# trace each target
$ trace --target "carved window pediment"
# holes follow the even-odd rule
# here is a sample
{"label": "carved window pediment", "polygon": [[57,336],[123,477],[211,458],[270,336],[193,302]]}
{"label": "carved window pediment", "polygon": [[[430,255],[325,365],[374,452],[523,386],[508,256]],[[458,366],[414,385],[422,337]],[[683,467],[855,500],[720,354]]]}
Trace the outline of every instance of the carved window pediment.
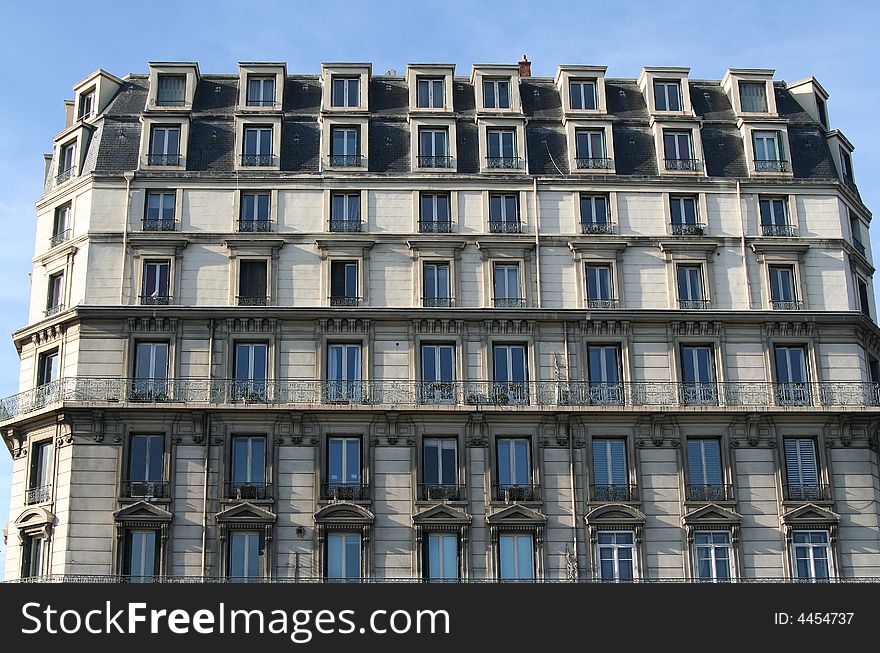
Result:
{"label": "carved window pediment", "polygon": [[781,520],[786,526],[793,527],[829,527],[838,525],[840,519],[838,514],[829,509],[810,503],[794,509],[782,515]]}
{"label": "carved window pediment", "polygon": [[359,527],[368,526],[372,524],[374,520],[374,516],[372,512],[360,505],[346,502],[340,502],[325,506],[316,512],[314,516],[315,522],[320,525],[350,526]]}
{"label": "carved window pediment", "polygon": [[276,515],[269,511],[248,502],[244,502],[230,507],[216,514],[216,521],[220,524],[249,525],[260,525],[271,524],[276,521]]}
{"label": "carved window pediment", "polygon": [[742,520],[741,515],[734,511],[715,504],[710,503],[685,514],[682,518],[683,524],[695,527],[709,527],[713,526],[728,527],[739,525]]}
{"label": "carved window pediment", "polygon": [[19,536],[22,540],[26,537],[41,537],[46,538],[50,537],[52,528],[55,521],[55,515],[51,512],[42,507],[34,506],[23,511],[15,521],[14,525],[18,530]]}
{"label": "carved window pediment", "polygon": [[613,503],[600,506],[589,512],[585,517],[587,525],[593,527],[607,527],[612,528],[616,527],[625,528],[630,528],[644,525],[646,518],[645,514],[636,508],[625,504],[618,504]]}
{"label": "carved window pediment", "polygon": [[446,505],[439,504],[428,508],[413,515],[412,519],[414,524],[424,528],[429,527],[452,526],[456,528],[469,525],[472,520],[471,515],[459,509]]}

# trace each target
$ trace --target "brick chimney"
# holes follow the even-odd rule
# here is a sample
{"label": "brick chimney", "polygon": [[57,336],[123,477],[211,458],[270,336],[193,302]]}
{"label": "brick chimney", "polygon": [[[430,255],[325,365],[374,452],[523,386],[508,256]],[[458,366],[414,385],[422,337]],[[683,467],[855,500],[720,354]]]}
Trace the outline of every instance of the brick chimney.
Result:
{"label": "brick chimney", "polygon": [[525,54],[523,54],[522,58],[519,62],[519,77],[531,77],[531,62],[527,58]]}

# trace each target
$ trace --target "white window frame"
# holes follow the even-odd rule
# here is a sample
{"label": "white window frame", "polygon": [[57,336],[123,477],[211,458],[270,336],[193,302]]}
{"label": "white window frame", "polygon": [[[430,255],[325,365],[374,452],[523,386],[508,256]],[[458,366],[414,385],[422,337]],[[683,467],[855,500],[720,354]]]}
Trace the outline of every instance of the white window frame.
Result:
{"label": "white window frame", "polygon": [[[511,79],[507,77],[487,77],[482,78],[482,82],[483,108],[491,110],[509,110],[513,108],[512,87]],[[507,107],[499,106],[500,102],[500,95],[499,91],[502,85],[507,85]],[[487,100],[486,89],[487,85],[491,85],[492,93],[493,106],[489,106]]]}
{"label": "white window frame", "polygon": [[[718,551],[721,549],[726,550],[727,554],[728,576],[719,580],[725,581],[735,578],[734,567],[734,560],[732,538],[729,530],[695,530],[693,538],[692,551],[694,570],[694,578],[701,580],[710,580],[714,582],[718,582]],[[700,549],[708,549],[710,554],[708,559],[710,563],[710,577],[706,578],[699,577],[700,563],[701,558],[699,554]],[[707,534],[714,536],[720,534],[726,536],[727,540],[725,543],[717,543],[713,542],[703,543],[697,543],[697,536]]]}
{"label": "white window frame", "polygon": [[[673,80],[653,79],[654,99],[654,111],[676,113],[684,111],[684,99],[682,89],[682,80]],[[670,96],[669,89],[674,88],[676,97],[679,109],[669,109],[669,103]],[[658,90],[662,89],[664,102],[666,108],[659,108],[659,101]]]}
{"label": "white window frame", "polygon": [[[631,551],[632,579],[635,580],[639,578],[637,560],[638,550],[635,531],[628,529],[622,529],[620,530],[599,530],[597,533],[595,549],[597,575],[600,580],[611,582],[618,582],[621,580],[620,575],[620,551],[625,550]],[[602,568],[602,549],[610,549],[612,553],[611,559],[613,562],[614,578],[604,578]],[[599,543],[600,535],[606,535],[610,533],[617,534],[629,534],[632,539],[631,543],[620,543],[616,541],[609,543]],[[624,579],[626,583],[630,579]]]}
{"label": "white window frame", "polygon": [[[360,98],[361,96],[361,76],[353,75],[336,74],[331,76],[330,103],[331,107],[338,108],[357,108],[361,106]],[[337,82],[341,82],[343,88],[341,105],[336,103],[336,90]],[[352,86],[355,86],[354,98],[352,98]]]}
{"label": "white window frame", "polygon": [[[817,579],[816,574],[816,561],[817,559],[815,554],[817,549],[824,549],[826,554],[825,560],[828,570],[828,579],[832,579],[836,577],[833,557],[833,552],[831,539],[829,531],[825,529],[796,529],[792,531],[791,540],[792,576],[797,579],[808,580],[815,582],[818,580],[827,580],[825,579]],[[798,547],[808,547],[809,551],[809,572],[809,576],[803,577],[798,575],[798,562],[797,551]],[[809,542],[805,543],[801,543],[795,542],[796,535],[801,534],[813,535],[818,533],[824,536],[825,542],[821,544]]]}

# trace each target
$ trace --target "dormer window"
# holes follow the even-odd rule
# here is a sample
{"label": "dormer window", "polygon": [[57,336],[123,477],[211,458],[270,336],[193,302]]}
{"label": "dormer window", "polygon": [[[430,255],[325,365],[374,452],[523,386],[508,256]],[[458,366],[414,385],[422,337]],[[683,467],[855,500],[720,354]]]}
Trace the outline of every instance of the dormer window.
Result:
{"label": "dormer window", "polygon": [[605,145],[605,133],[604,129],[578,129],[575,134],[576,144],[576,163],[578,169],[603,169],[608,167],[610,161],[607,157]]}
{"label": "dormer window", "polygon": [[510,94],[510,80],[506,78],[504,79],[483,79],[483,94],[484,108],[491,109],[511,109]]}
{"label": "dormer window", "polygon": [[332,86],[331,105],[334,107],[356,107],[360,106],[360,77],[349,77],[333,76],[332,81]]}
{"label": "dormer window", "polygon": [[827,112],[827,106],[825,100],[817,94],[816,96],[817,114],[818,112],[819,121],[823,126],[826,130],[829,129],[829,124]]}
{"label": "dormer window", "polygon": [[75,140],[60,147],[57,175],[57,182],[60,183],[76,175],[76,158],[77,144]]}
{"label": "dormer window", "polygon": [[597,92],[595,80],[573,80],[569,83],[570,103],[571,110],[596,110],[598,105],[597,100]]}
{"label": "dormer window", "polygon": [[677,81],[654,81],[655,111],[664,111],[677,112],[682,111],[682,103],[681,84]]}
{"label": "dormer window", "polygon": [[840,154],[841,170],[844,180],[847,185],[852,185],[854,181],[852,162],[850,153],[846,151],[843,147],[840,147]]}
{"label": "dormer window", "polygon": [[274,164],[272,137],[272,127],[254,127],[245,127],[243,138],[244,147],[242,155],[242,166],[270,166]]}
{"label": "dormer window", "polygon": [[94,112],[95,108],[95,91],[92,90],[86,93],[83,93],[80,97],[78,117],[81,120],[90,118]]}
{"label": "dormer window", "polygon": [[768,108],[766,89],[766,84],[763,82],[746,82],[744,81],[739,83],[739,92],[742,112],[747,113],[768,113]]}
{"label": "dormer window", "polygon": [[180,128],[177,124],[173,126],[153,126],[151,133],[150,146],[148,158],[148,165],[155,166],[176,166],[180,164]]}
{"label": "dormer window", "polygon": [[156,97],[156,104],[160,106],[183,106],[185,103],[186,75],[159,74],[158,77],[158,87]]}
{"label": "dormer window", "polygon": [[444,108],[444,85],[445,83],[443,78],[431,78],[419,77],[417,81],[417,108]]}
{"label": "dormer window", "polygon": [[489,129],[487,132],[487,143],[488,147],[487,168],[495,168],[516,169],[520,167],[520,160],[517,154],[516,133],[515,129]]}
{"label": "dormer window", "polygon": [[440,168],[447,168],[451,166],[449,151],[449,136],[447,128],[420,128],[419,133],[419,167]]}
{"label": "dormer window", "polygon": [[788,172],[788,165],[785,159],[784,134],[780,131],[752,131],[753,137],[755,172]]}
{"label": "dormer window", "polygon": [[248,85],[247,98],[246,102],[247,106],[257,107],[274,106],[275,102],[275,76],[251,75],[248,79]]}
{"label": "dormer window", "polygon": [[695,158],[692,134],[690,130],[664,130],[663,135],[665,166],[666,170],[684,170],[691,171],[700,170],[699,166],[700,162]]}
{"label": "dormer window", "polygon": [[347,126],[343,127],[333,127],[330,131],[330,166],[353,167],[361,165],[360,144],[360,128],[357,126]]}

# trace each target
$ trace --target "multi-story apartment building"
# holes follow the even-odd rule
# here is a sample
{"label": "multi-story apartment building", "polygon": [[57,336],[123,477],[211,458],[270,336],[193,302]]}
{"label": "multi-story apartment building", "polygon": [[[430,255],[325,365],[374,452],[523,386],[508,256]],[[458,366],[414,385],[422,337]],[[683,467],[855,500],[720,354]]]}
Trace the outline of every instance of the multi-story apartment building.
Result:
{"label": "multi-story apartment building", "polygon": [[201,75],[196,63],[150,63],[148,75],[96,72],[78,83],[46,166],[45,192],[39,201],[29,323],[12,335],[21,357],[20,393],[0,401],[0,427],[14,463],[6,578],[35,577],[318,579],[848,579],[880,576],[878,433],[880,419],[880,332],[875,322],[868,212],[855,185],[851,143],[829,124],[826,90],[813,78],[785,84],[771,70],[729,69],[720,81],[691,80],[688,68],[644,68],[637,79],[606,79],[604,66],[561,65],[554,79],[532,77],[526,60],[516,65],[474,65],[469,77],[457,76],[453,65],[411,64],[404,75],[374,75],[367,63],[326,63],[317,75],[288,74],[285,63],[240,63],[237,75]]}

